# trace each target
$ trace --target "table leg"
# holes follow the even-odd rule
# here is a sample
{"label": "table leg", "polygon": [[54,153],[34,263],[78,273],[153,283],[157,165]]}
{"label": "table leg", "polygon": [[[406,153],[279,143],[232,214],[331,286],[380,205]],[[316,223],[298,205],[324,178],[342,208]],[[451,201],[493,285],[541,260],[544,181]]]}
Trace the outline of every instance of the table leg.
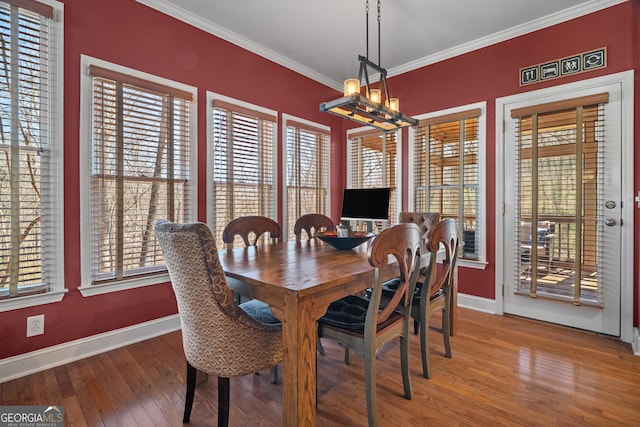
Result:
{"label": "table leg", "polygon": [[294,295],[289,295],[284,298],[283,341],[284,348],[283,379],[283,426],[308,426],[312,427],[316,425],[316,352],[317,324],[311,300],[300,299]]}

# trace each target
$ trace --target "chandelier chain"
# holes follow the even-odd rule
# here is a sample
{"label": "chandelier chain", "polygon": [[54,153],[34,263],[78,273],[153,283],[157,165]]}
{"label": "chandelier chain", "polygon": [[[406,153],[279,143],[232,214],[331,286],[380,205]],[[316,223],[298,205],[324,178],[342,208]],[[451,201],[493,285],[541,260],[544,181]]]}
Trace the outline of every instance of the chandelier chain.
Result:
{"label": "chandelier chain", "polygon": [[368,59],[369,55],[369,0],[366,0],[366,12],[365,17],[366,37],[366,56]]}
{"label": "chandelier chain", "polygon": [[382,67],[381,54],[381,0],[378,0],[377,5],[377,10],[378,32],[378,65]]}

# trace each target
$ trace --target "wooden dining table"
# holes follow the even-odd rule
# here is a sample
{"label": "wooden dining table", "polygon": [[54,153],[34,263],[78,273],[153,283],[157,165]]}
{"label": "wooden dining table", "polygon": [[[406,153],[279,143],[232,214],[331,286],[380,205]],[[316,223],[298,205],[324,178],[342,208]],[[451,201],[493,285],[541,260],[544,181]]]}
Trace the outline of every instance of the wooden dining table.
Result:
{"label": "wooden dining table", "polygon": [[[360,292],[373,285],[374,269],[368,262],[367,255],[368,242],[350,250],[338,250],[317,239],[297,241],[289,241],[268,245],[219,251],[219,258],[226,275],[230,278],[229,286],[241,295],[262,300],[270,305],[275,315],[282,321],[284,354],[283,369],[283,426],[316,426],[316,358],[317,320],[325,314],[330,303],[345,296]],[[397,264],[393,261],[380,272],[385,281],[398,275]]]}

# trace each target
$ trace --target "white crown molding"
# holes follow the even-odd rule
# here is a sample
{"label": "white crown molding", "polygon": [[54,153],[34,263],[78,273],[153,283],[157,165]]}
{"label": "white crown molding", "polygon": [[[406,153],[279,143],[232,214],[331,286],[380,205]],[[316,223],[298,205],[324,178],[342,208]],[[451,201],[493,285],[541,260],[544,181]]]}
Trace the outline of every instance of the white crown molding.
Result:
{"label": "white crown molding", "polygon": [[521,25],[516,26],[454,47],[402,65],[388,70],[388,77],[393,76],[400,75],[407,72],[470,52],[542,29],[604,9],[627,1],[629,0],[592,0],[583,4],[566,9],[562,11],[533,20]]}
{"label": "white crown molding", "polygon": [[[389,77],[398,75],[460,55],[507,40],[607,8],[629,0],[591,0],[584,3],[503,31],[466,43],[454,47],[387,70]],[[253,41],[245,38],[222,27],[214,24],[165,0],[135,0],[140,3],[157,10],[234,44],[323,84],[336,90],[342,91],[342,82],[336,81],[326,76],[300,64]],[[379,76],[370,76],[374,80]]]}
{"label": "white crown molding", "polygon": [[164,0],[135,0],[138,2],[175,18],[211,34],[234,44],[240,47],[265,58],[325,85],[341,91],[343,83],[331,79],[326,76],[296,62],[253,41],[239,35],[200,17],[190,12],[176,6]]}
{"label": "white crown molding", "polygon": [[114,349],[145,340],[181,329],[180,316],[176,314],[97,335],[87,337],[46,348],[0,360],[0,384],[8,381],[98,354]]}

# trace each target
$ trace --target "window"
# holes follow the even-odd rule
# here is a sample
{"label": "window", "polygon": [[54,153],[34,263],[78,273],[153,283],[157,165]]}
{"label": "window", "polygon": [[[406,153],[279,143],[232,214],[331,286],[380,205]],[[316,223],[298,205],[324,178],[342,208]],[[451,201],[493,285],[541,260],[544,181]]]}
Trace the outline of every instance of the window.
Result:
{"label": "window", "polygon": [[427,212],[440,212],[442,218],[455,218],[458,223],[458,231],[464,243],[459,255],[461,260],[484,261],[484,207],[482,166],[484,162],[484,104],[441,112],[420,119],[419,126],[412,130],[412,137],[413,142],[410,153],[412,176],[410,203],[412,210]]}
{"label": "window", "polygon": [[391,132],[385,132],[374,130],[357,130],[352,133],[348,133],[347,173],[348,179],[347,188],[370,188],[391,187],[389,214],[389,223],[397,222],[401,204],[400,198],[401,194],[399,163],[400,155],[399,131]]}
{"label": "window", "polygon": [[303,214],[318,213],[329,216],[329,181],[330,131],[327,127],[285,115],[284,120],[285,124],[286,142],[284,146],[284,157],[286,161],[286,203],[285,212],[287,212],[285,229],[289,240],[294,239],[293,228],[297,219]]}
{"label": "window", "polygon": [[[59,301],[64,294],[63,257],[63,220],[62,203],[63,199],[62,94],[62,62],[63,4],[53,1],[41,2],[33,1],[0,1],[0,243],[0,311]],[[28,295],[33,298],[14,298]]]}
{"label": "window", "polygon": [[207,181],[211,187],[207,191],[209,199],[209,221],[218,247],[223,247],[222,232],[229,221],[240,216],[259,215],[277,220],[276,203],[276,160],[275,142],[277,138],[276,112],[218,95],[210,94],[208,95],[209,115],[209,155],[208,164],[210,177]]}
{"label": "window", "polygon": [[91,166],[86,175],[86,215],[89,226],[82,237],[89,248],[91,256],[83,260],[85,268],[91,268],[83,278],[83,286],[115,284],[128,287],[147,285],[166,281],[166,270],[162,253],[153,233],[156,219],[167,219],[178,222],[188,222],[194,215],[195,185],[192,148],[195,144],[195,101],[195,90],[131,70],[87,60],[86,68],[88,83],[84,90],[91,105],[80,110],[90,112],[90,142],[81,145],[91,147],[86,163]]}

